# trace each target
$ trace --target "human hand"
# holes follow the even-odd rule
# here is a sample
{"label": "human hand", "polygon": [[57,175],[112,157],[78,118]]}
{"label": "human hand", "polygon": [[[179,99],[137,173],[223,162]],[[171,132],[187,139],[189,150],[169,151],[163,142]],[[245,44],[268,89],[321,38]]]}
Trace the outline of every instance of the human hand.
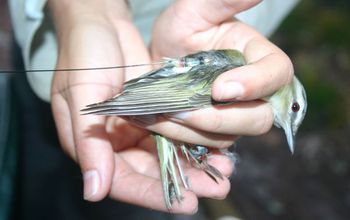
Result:
{"label": "human hand", "polygon": [[[236,13],[249,9],[260,1],[210,0],[205,1],[187,0],[178,0],[158,18],[154,28],[154,37],[152,43],[152,58],[158,60],[162,57],[175,57],[202,50],[219,49],[236,49],[242,51],[247,61],[248,65],[228,71],[217,78],[212,87],[212,97],[218,101],[246,101],[224,106],[219,106],[173,115],[164,123],[152,125],[147,127],[166,136],[178,139],[183,139],[187,138],[187,142],[202,144],[207,146],[228,147],[236,139],[236,135],[259,135],[267,132],[272,126],[274,119],[271,107],[266,103],[258,100],[271,94],[292,80],[293,68],[290,60],[281,50],[252,28],[245,24],[233,18]],[[189,131],[195,131],[204,135],[207,139],[194,135]],[[179,133],[173,132],[170,128],[188,131]]]}
{"label": "human hand", "polygon": [[[149,135],[147,131],[131,126],[122,119],[115,117],[108,118],[100,116],[82,116],[79,111],[88,104],[104,100],[120,92],[124,81],[134,76],[138,71],[143,72],[147,70],[137,69],[92,71],[76,72],[55,72],[52,91],[52,108],[60,140],[63,148],[81,167],[84,178],[84,198],[91,201],[99,201],[107,195],[113,198],[139,205],[146,206],[150,203],[156,207],[156,203],[151,203],[152,197],[143,198],[142,191],[148,194],[161,192],[161,187],[148,190],[148,185],[155,184],[159,182],[147,174],[157,168],[149,169],[156,161],[152,154],[141,148],[143,142],[148,140]],[[49,5],[56,27],[60,47],[57,68],[100,67],[149,62],[148,52],[140,36],[131,23],[127,7],[122,1],[93,1],[82,3],[82,1],[57,1],[51,0]],[[138,166],[133,165],[136,159]]]}
{"label": "human hand", "polygon": [[[121,91],[123,82],[149,70],[147,69],[137,69],[92,71],[76,72],[56,72],[53,83],[52,92],[52,108],[61,144],[63,148],[81,167],[84,179],[84,198],[90,201],[99,201],[107,195],[114,199],[157,210],[167,211],[164,201],[155,144],[149,133],[145,130],[134,126],[123,119],[118,117],[108,117],[89,115],[82,116],[79,111],[86,105],[107,99]],[[150,58],[138,32],[131,23],[127,8],[123,1],[77,1],[49,0],[49,6],[56,26],[59,43],[59,53],[57,68],[99,67],[150,62]],[[175,213],[192,213],[196,211],[197,205],[197,195],[213,196],[220,197],[223,193],[218,189],[210,187],[216,183],[201,181],[205,176],[193,168],[186,171],[195,180],[190,183],[197,190],[194,192],[184,191],[184,200],[180,206],[175,205],[171,211]],[[217,167],[225,175],[229,175],[226,168]],[[214,190],[207,190],[208,186]],[[213,158],[214,164],[217,159]]]}

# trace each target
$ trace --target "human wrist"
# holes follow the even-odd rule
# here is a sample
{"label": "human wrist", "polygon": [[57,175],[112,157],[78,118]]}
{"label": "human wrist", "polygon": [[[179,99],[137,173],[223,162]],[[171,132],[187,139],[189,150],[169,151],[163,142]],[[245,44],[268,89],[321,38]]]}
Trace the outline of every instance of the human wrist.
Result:
{"label": "human wrist", "polygon": [[118,21],[122,20],[131,22],[131,17],[128,6],[126,0],[90,0],[92,1],[76,0],[72,1],[68,0],[48,0],[48,8],[54,22],[57,33],[59,35],[65,32],[83,24],[90,25],[96,24],[103,25],[113,25],[115,26]]}

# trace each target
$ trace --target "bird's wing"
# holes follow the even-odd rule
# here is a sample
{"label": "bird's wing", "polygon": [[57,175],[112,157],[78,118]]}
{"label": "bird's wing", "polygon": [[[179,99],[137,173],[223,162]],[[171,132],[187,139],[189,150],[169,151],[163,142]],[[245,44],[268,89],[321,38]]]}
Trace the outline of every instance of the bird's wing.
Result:
{"label": "bird's wing", "polygon": [[192,86],[189,78],[192,74],[196,74],[200,71],[204,71],[204,68],[198,68],[193,68],[185,73],[174,73],[171,76],[171,69],[166,68],[161,71],[151,72],[151,73],[125,83],[124,87],[124,91],[120,94],[106,101],[90,105],[83,109],[83,114],[116,115],[138,115],[162,113],[173,112],[196,109],[200,107],[211,105],[211,89],[210,85],[201,85],[202,87],[197,90],[196,87]]}
{"label": "bird's wing", "polygon": [[138,78],[129,81],[125,83],[123,92],[112,98],[103,102],[90,105],[82,110],[83,114],[114,115],[140,115],[175,112],[192,110],[212,105],[211,92],[211,85],[213,80],[220,74],[233,67],[216,67],[209,68],[202,65],[198,65],[185,72],[177,72],[170,68],[162,68]]}
{"label": "bird's wing", "polygon": [[[190,94],[186,93],[178,93],[176,97],[172,95],[167,95],[158,91],[159,92],[153,93],[142,93],[142,95],[132,94],[128,94],[124,93],[114,99],[101,103],[91,106],[89,106],[85,109],[83,111],[89,114],[108,115],[141,115],[163,113],[175,112],[179,111],[192,110],[198,108],[193,106],[189,104],[189,98],[188,98]],[[208,96],[209,102],[210,100],[210,96]]]}

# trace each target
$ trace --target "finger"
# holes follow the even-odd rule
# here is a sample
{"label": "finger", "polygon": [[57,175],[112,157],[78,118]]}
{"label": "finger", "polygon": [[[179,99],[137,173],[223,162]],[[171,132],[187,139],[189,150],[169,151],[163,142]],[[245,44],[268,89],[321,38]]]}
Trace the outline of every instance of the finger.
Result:
{"label": "finger", "polygon": [[136,124],[136,125],[144,127],[150,130],[163,135],[169,138],[187,143],[198,144],[209,146],[214,146],[220,148],[226,148],[232,145],[232,143],[239,137],[232,135],[224,135],[216,133],[207,132],[192,128],[185,125],[167,120],[167,118],[163,116],[155,116],[154,120],[149,121],[150,117],[148,116],[139,116],[132,118],[131,122]]}
{"label": "finger", "polygon": [[[258,33],[253,33],[249,41],[237,43],[237,47],[242,47],[244,55],[247,61],[248,65],[228,71],[222,74],[214,81],[212,89],[212,95],[214,99],[220,101],[233,100],[248,100],[259,99],[270,95],[283,86],[291,82],[294,72],[293,65],[287,55]],[[239,27],[247,29],[248,30],[240,30],[247,32],[256,32],[245,25],[240,24]]]}
{"label": "finger", "polygon": [[[222,74],[214,81],[212,89],[212,95],[214,99],[218,101],[239,100],[251,100],[258,99],[269,96],[283,86],[292,81],[293,69],[289,59],[283,54],[270,54],[256,62],[227,72]],[[277,62],[280,65],[276,65]]]}
{"label": "finger", "polygon": [[220,134],[233,135],[260,135],[269,131],[273,123],[274,118],[272,110],[269,104],[261,101],[253,101],[251,102],[236,103],[229,105],[220,105],[193,111],[182,112],[174,114],[168,114],[167,116],[172,120],[203,131],[212,132]]}
{"label": "finger", "polygon": [[60,93],[53,93],[51,103],[53,115],[61,146],[68,155],[75,160],[76,160],[76,154],[74,146],[74,139],[72,135],[73,134],[71,118],[70,111],[65,99],[64,99]]}
{"label": "finger", "polygon": [[224,177],[224,180],[217,177],[215,182],[207,173],[200,169],[194,168],[186,169],[185,173],[189,180],[189,184],[191,189],[198,197],[202,197],[218,199],[224,199],[230,191],[230,183],[227,177],[231,176],[234,169],[234,164],[232,160],[228,157],[224,155],[218,154],[209,154],[207,160],[208,164],[216,168]]}
{"label": "finger", "polygon": [[[245,10],[260,2],[260,0],[245,1],[229,0],[182,0],[177,1],[158,17],[155,27],[152,44],[152,54],[154,59],[159,59],[163,56],[174,57],[181,56],[185,56],[186,54],[205,49],[206,50],[211,49],[218,44],[217,39],[220,39],[220,35],[226,34],[226,25],[221,25],[229,20],[233,21],[233,16],[237,13]],[[230,47],[231,45],[234,41],[230,40]],[[167,33],[172,33],[168,37]],[[231,48],[229,47],[221,47],[224,48]],[[178,45],[175,47],[172,45]]]}
{"label": "finger", "polygon": [[[110,192],[110,197],[121,201],[140,206],[156,210],[163,211],[167,211],[173,213],[193,214],[197,211],[198,207],[198,201],[194,193],[186,190],[181,186],[181,190],[183,193],[183,199],[180,204],[176,201],[174,201],[172,209],[168,210],[165,204],[164,196],[163,195],[162,184],[159,178],[153,178],[133,171],[123,159],[117,155],[115,157],[115,163],[120,165],[116,169],[115,177],[113,181],[113,185]],[[153,168],[157,169],[158,167]]]}
{"label": "finger", "polygon": [[[227,178],[221,179],[217,178],[217,182],[216,182],[206,174],[203,170],[193,167],[188,164],[186,164],[184,171],[186,177],[188,177],[190,188],[197,196],[210,198],[221,199],[225,198],[230,188],[230,184]],[[159,169],[159,164],[155,155],[138,148],[132,148],[118,154],[123,160],[127,161],[128,165],[131,166],[134,171],[143,175],[157,179],[159,179],[160,174]],[[213,166],[219,170],[223,175],[227,177],[232,174],[234,165],[232,160],[228,157],[224,155],[215,154],[211,154],[208,158],[209,164]],[[183,186],[182,182],[179,183]]]}
{"label": "finger", "polygon": [[[158,158],[156,152],[151,151],[151,152],[147,151],[148,147],[144,148],[135,147],[118,153],[118,154],[122,159],[128,163],[128,164],[134,171],[147,176],[155,178],[159,178],[160,174]],[[224,176],[228,177],[232,174],[234,167],[234,163],[235,161],[231,158],[221,153],[212,153],[208,155],[207,161],[210,162],[208,163],[218,169]],[[193,167],[192,164],[188,163],[186,158],[181,158],[185,160],[182,164],[184,165],[185,175],[191,170],[200,170],[200,169]]]}
{"label": "finger", "polygon": [[222,153],[212,153],[207,156],[207,163],[219,170],[223,175],[224,176],[228,178],[232,175],[235,169],[236,162],[235,158],[232,158],[232,156],[223,155]]}
{"label": "finger", "polygon": [[[74,146],[76,153],[76,158],[81,168],[84,181],[84,199],[91,201],[97,201],[103,199],[108,193],[110,189],[114,170],[114,160],[113,156],[114,152],[106,131],[106,117],[90,115],[84,116],[80,115],[80,110],[87,105],[93,103],[110,98],[114,93],[113,88],[120,88],[120,85],[123,80],[123,73],[121,69],[105,71],[67,72],[66,78],[61,78],[61,87],[65,88],[64,96],[69,108],[72,125],[72,131],[74,139]],[[118,40],[111,30],[102,25],[93,25],[88,28],[83,27],[69,35],[60,51],[61,62],[58,66],[71,66],[75,67],[94,66],[110,66],[123,61],[119,46]],[[56,73],[58,78],[60,73]],[[88,47],[81,45],[89,45]]]}
{"label": "finger", "polygon": [[[84,199],[91,201],[97,201],[103,199],[108,194],[112,180],[112,175],[114,172],[114,166],[113,149],[106,131],[106,118],[104,117],[91,115],[80,115],[80,111],[86,104],[95,102],[102,97],[108,97],[111,91],[107,90],[103,90],[97,86],[82,85],[71,89],[71,95],[68,99],[72,120],[73,134],[74,136],[77,159],[82,171],[84,180]],[[95,92],[99,90],[99,94]]]}
{"label": "finger", "polygon": [[216,180],[215,182],[207,173],[200,169],[197,169],[193,168],[192,169],[188,169],[185,173],[188,178],[189,186],[191,191],[197,195],[195,196],[201,197],[217,199],[223,199],[226,197],[230,190],[230,182],[227,177],[223,177],[223,179],[216,177],[215,176]]}

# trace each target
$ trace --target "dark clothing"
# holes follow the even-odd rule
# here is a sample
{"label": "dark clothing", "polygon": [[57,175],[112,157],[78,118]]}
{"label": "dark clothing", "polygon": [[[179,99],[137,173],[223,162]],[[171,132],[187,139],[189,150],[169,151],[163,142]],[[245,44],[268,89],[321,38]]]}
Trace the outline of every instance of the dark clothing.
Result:
{"label": "dark clothing", "polygon": [[7,219],[10,217],[15,195],[15,189],[17,161],[17,143],[16,132],[14,132],[16,129],[16,115],[14,111],[14,105],[10,83],[11,75],[2,73],[0,73],[0,219]]}

